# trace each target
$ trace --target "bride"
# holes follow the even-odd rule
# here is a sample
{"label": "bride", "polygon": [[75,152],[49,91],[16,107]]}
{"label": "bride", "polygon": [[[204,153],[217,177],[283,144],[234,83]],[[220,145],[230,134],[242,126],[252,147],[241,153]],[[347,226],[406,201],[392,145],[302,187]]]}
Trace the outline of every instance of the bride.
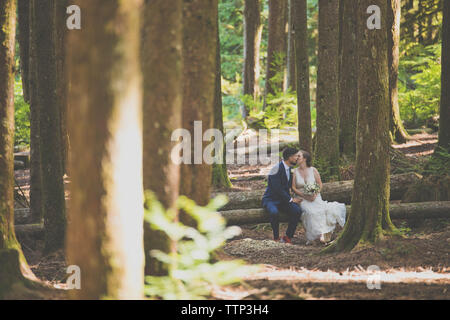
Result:
{"label": "bride", "polygon": [[[346,213],[346,209],[345,204],[334,202],[328,202],[323,200],[320,193],[323,185],[319,173],[316,168],[311,166],[311,155],[305,151],[299,151],[300,155],[297,162],[298,167],[294,172],[292,184],[292,188],[296,195],[304,199],[300,204],[303,212],[301,219],[306,232],[307,245],[318,238],[323,243],[328,243],[331,239],[331,235],[335,228],[337,223],[343,227],[345,223]],[[316,182],[320,189],[314,194],[309,194],[305,192],[304,186],[314,184]]]}

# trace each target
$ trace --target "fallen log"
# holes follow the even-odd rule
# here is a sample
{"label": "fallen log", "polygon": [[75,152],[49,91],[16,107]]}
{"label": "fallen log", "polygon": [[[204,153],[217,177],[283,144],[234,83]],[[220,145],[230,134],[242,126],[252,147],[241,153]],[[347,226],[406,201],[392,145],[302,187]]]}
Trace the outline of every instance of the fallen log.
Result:
{"label": "fallen log", "polygon": [[[263,188],[259,190],[243,191],[222,193],[228,197],[229,201],[221,210],[249,209],[252,208],[260,208],[263,195],[265,191]],[[324,183],[323,189],[321,193],[323,199],[329,201],[335,201],[347,204],[351,204],[351,200],[353,188],[353,180],[343,181],[327,183]],[[405,173],[407,174],[392,175],[390,184],[391,200],[401,200],[410,185],[420,180],[421,176],[415,173]],[[218,193],[214,193],[211,197],[215,197]]]}
{"label": "fallen log", "polygon": [[24,225],[16,225],[15,228],[15,232],[18,238],[27,237],[35,239],[40,239],[40,240],[44,239],[44,228],[43,224],[28,224]]}
{"label": "fallen log", "polygon": [[14,209],[14,221],[16,225],[22,225],[28,223],[30,218],[31,218],[31,213],[29,208],[18,208]]}
{"label": "fallen log", "polygon": [[[425,219],[450,218],[450,201],[443,202],[430,202],[414,203],[392,204],[390,206],[390,215],[391,219]],[[223,211],[219,212],[226,220],[228,225],[240,225],[249,224],[268,223],[269,219],[268,214],[261,208],[256,209],[242,209]],[[280,222],[287,222],[287,215],[281,213],[280,218]],[[347,216],[351,209],[351,206],[346,206],[347,210]]]}

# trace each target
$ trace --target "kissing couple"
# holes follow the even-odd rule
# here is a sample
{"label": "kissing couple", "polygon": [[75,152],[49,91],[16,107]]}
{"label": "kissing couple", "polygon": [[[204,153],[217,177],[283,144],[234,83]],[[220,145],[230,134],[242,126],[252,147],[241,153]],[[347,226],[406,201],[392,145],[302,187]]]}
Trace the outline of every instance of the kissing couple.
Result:
{"label": "kissing couple", "polygon": [[[320,193],[323,186],[318,170],[311,165],[311,156],[308,152],[291,148],[286,148],[282,153],[283,160],[272,168],[268,177],[268,185],[262,199],[262,206],[268,214],[272,228],[274,240],[291,244],[299,221],[301,220],[305,231],[307,240],[306,244],[309,244],[316,240],[326,244],[331,240],[331,236],[337,224],[343,227],[345,223],[346,215],[346,209],[345,204],[334,202],[328,202],[323,200]],[[285,236],[280,238],[279,232],[280,212],[286,213],[288,217],[288,226]]]}

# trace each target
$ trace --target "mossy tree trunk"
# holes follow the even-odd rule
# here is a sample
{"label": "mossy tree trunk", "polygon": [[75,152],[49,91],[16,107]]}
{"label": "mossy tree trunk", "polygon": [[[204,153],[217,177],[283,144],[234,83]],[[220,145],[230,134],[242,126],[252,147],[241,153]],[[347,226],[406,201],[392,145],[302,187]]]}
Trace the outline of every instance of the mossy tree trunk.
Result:
{"label": "mossy tree trunk", "polygon": [[0,3],[0,300],[12,294],[11,290],[17,290],[27,284],[27,280],[24,276],[32,278],[33,276],[24,256],[20,245],[16,238],[14,230],[14,171],[13,166],[14,132],[14,91],[15,63],[14,59],[15,49],[16,15],[16,0],[2,0]]}
{"label": "mossy tree trunk", "polygon": [[392,140],[398,143],[404,143],[408,140],[408,135],[404,127],[400,116],[398,96],[399,53],[400,35],[401,5],[401,0],[388,0],[387,24],[388,38],[388,55],[389,77],[390,117],[390,132]]}
{"label": "mossy tree trunk", "polygon": [[339,143],[341,155],[354,156],[356,152],[356,132],[358,95],[357,82],[357,72],[358,64],[356,51],[357,41],[357,32],[356,19],[358,14],[356,1],[342,0],[340,9],[342,14],[341,20],[340,37],[341,43],[339,57],[339,128]]}
{"label": "mossy tree trunk", "polygon": [[48,253],[64,247],[66,223],[62,160],[61,143],[60,108],[58,104],[57,87],[54,31],[55,27],[53,9],[54,11],[54,0],[40,0],[35,2],[36,19],[35,24],[37,41],[36,46],[36,96],[39,112],[40,152],[42,175],[42,187],[45,236],[45,246],[44,251]]}
{"label": "mossy tree trunk", "polygon": [[439,127],[438,146],[450,152],[450,5],[449,1],[444,1],[443,8],[443,16],[442,39],[441,78],[441,90],[440,113]]}
{"label": "mossy tree trunk", "polygon": [[361,241],[375,242],[383,236],[383,231],[391,231],[395,229],[390,219],[389,212],[390,177],[389,142],[389,74],[388,69],[386,21],[387,5],[387,0],[360,0],[358,4],[358,12],[363,13],[371,5],[378,5],[381,10],[382,28],[371,30],[367,29],[367,21],[368,15],[359,14],[357,18],[358,42],[357,50],[358,54],[358,107],[357,146],[355,176],[351,210],[342,234],[332,245],[325,249],[326,252],[350,250]]}
{"label": "mossy tree trunk", "polygon": [[316,134],[317,138],[315,152],[315,165],[319,170],[325,180],[334,179],[339,179],[339,112],[338,85],[339,55],[339,0],[319,0],[319,36],[317,86],[317,121],[317,130]]}
{"label": "mossy tree trunk", "polygon": [[268,0],[269,7],[268,38],[266,69],[265,96],[264,109],[266,106],[266,99],[268,94],[275,95],[275,93],[283,90],[284,78],[286,71],[287,36],[286,20],[287,16],[288,3],[287,0]]}
{"label": "mossy tree trunk", "polygon": [[[261,22],[261,0],[245,0],[244,7],[244,60],[243,83],[243,94],[252,96],[255,101],[259,94],[260,61],[260,48],[263,26]],[[245,120],[249,115],[249,106],[244,106],[242,110],[242,115]]]}
{"label": "mossy tree trunk", "polygon": [[293,15],[293,21],[295,33],[295,42],[294,40],[297,76],[296,82],[297,88],[298,122],[299,140],[300,149],[307,151],[312,154],[312,139],[310,93],[310,81],[309,62],[308,49],[307,6],[307,0],[291,0]]}
{"label": "mossy tree trunk", "polygon": [[36,48],[38,41],[38,37],[36,31],[36,20],[38,19],[35,8],[36,0],[30,0],[29,13],[30,34],[29,61],[29,88],[30,110],[30,200],[31,222],[36,223],[40,223],[43,217],[42,181],[41,155],[40,155],[39,104],[37,98],[37,63]]}
{"label": "mossy tree trunk", "polygon": [[[212,177],[212,166],[203,160],[203,150],[211,141],[201,141],[206,130],[213,128],[214,110],[214,101],[216,81],[217,20],[218,10],[218,0],[207,1],[197,0],[183,0],[183,79],[183,96],[182,127],[190,132],[191,140],[191,158],[189,164],[183,163],[181,167],[180,194],[188,197],[200,205],[205,205],[209,203]],[[201,121],[201,130],[194,131],[194,122]],[[201,150],[194,150],[196,138]],[[180,217],[184,222],[186,217],[183,213]]]}
{"label": "mossy tree trunk", "polygon": [[[171,141],[172,132],[182,126],[182,38],[182,0],[158,0],[146,2],[143,13],[142,40],[141,44],[143,76],[144,98],[143,105],[144,131],[143,140],[144,144],[143,157],[144,189],[153,191],[158,199],[166,209],[176,210],[176,202],[179,193],[180,173],[180,166],[172,161],[171,152],[175,142]],[[167,268],[161,263],[150,255],[150,250],[156,249],[166,252],[170,251],[171,243],[165,233],[152,230],[149,224],[145,222],[144,239],[146,262],[146,274],[157,275],[167,274]]]}
{"label": "mossy tree trunk", "polygon": [[[223,114],[221,78],[221,65],[220,44],[219,25],[217,20],[217,40],[216,63],[216,78],[215,85],[214,108],[214,128],[220,130],[224,138],[225,136],[223,122]],[[216,187],[223,188],[227,189],[233,187],[229,178],[226,163],[226,148],[225,141],[223,138],[220,142],[222,147],[220,151],[221,155],[217,159],[217,163],[213,163],[212,180],[212,185]]]}
{"label": "mossy tree trunk", "polygon": [[88,0],[77,0],[72,3],[79,5],[83,16],[81,30],[68,32],[67,57],[70,88],[68,95],[69,133],[71,140],[70,172],[71,176],[71,196],[67,243],[67,264],[79,266],[81,271],[81,290],[71,290],[71,297],[77,299],[140,299],[143,295],[144,276],[143,217],[142,139],[142,87],[139,49],[140,45],[140,14],[142,2],[137,0],[99,2]]}
{"label": "mossy tree trunk", "polygon": [[20,52],[20,66],[23,92],[24,100],[28,103],[30,102],[29,97],[29,54],[30,26],[29,22],[30,0],[17,0],[18,12],[18,37]]}

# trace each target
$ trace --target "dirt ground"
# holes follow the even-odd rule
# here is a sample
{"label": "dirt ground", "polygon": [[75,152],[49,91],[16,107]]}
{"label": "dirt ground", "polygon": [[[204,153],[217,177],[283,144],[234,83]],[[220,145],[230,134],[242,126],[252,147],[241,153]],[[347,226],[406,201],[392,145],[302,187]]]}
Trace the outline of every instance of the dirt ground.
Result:
{"label": "dirt ground", "polygon": [[[248,275],[240,285],[217,288],[213,291],[212,299],[450,299],[450,221],[440,220],[408,221],[394,220],[394,224],[404,232],[404,236],[387,238],[376,245],[357,246],[351,252],[325,255],[319,254],[324,245],[316,243],[307,246],[303,227],[299,224],[292,245],[273,242],[270,224],[247,225],[241,226],[242,234],[226,243],[222,251],[217,254],[222,260],[241,259],[250,264],[261,265],[257,273]],[[43,240],[23,236],[19,239],[27,260],[36,276],[51,285],[62,287],[67,276],[65,257],[62,250],[47,256],[42,256]],[[267,182],[259,177],[267,175],[268,166],[229,165],[228,170],[233,183],[233,191],[241,191],[264,188]],[[416,165],[430,154],[437,140],[436,135],[416,135],[406,144],[393,147],[410,159],[411,165]],[[29,190],[29,170],[17,170],[16,178],[26,198]],[[353,179],[353,168],[350,164],[342,173],[348,179]],[[367,281],[370,277],[379,285],[380,289],[369,289]],[[52,299],[66,299],[65,291],[50,297]],[[373,266],[377,266],[378,273],[369,273]],[[281,224],[280,233],[284,234],[286,224]],[[396,169],[395,161],[392,169]],[[339,230],[332,236],[335,238]]]}

